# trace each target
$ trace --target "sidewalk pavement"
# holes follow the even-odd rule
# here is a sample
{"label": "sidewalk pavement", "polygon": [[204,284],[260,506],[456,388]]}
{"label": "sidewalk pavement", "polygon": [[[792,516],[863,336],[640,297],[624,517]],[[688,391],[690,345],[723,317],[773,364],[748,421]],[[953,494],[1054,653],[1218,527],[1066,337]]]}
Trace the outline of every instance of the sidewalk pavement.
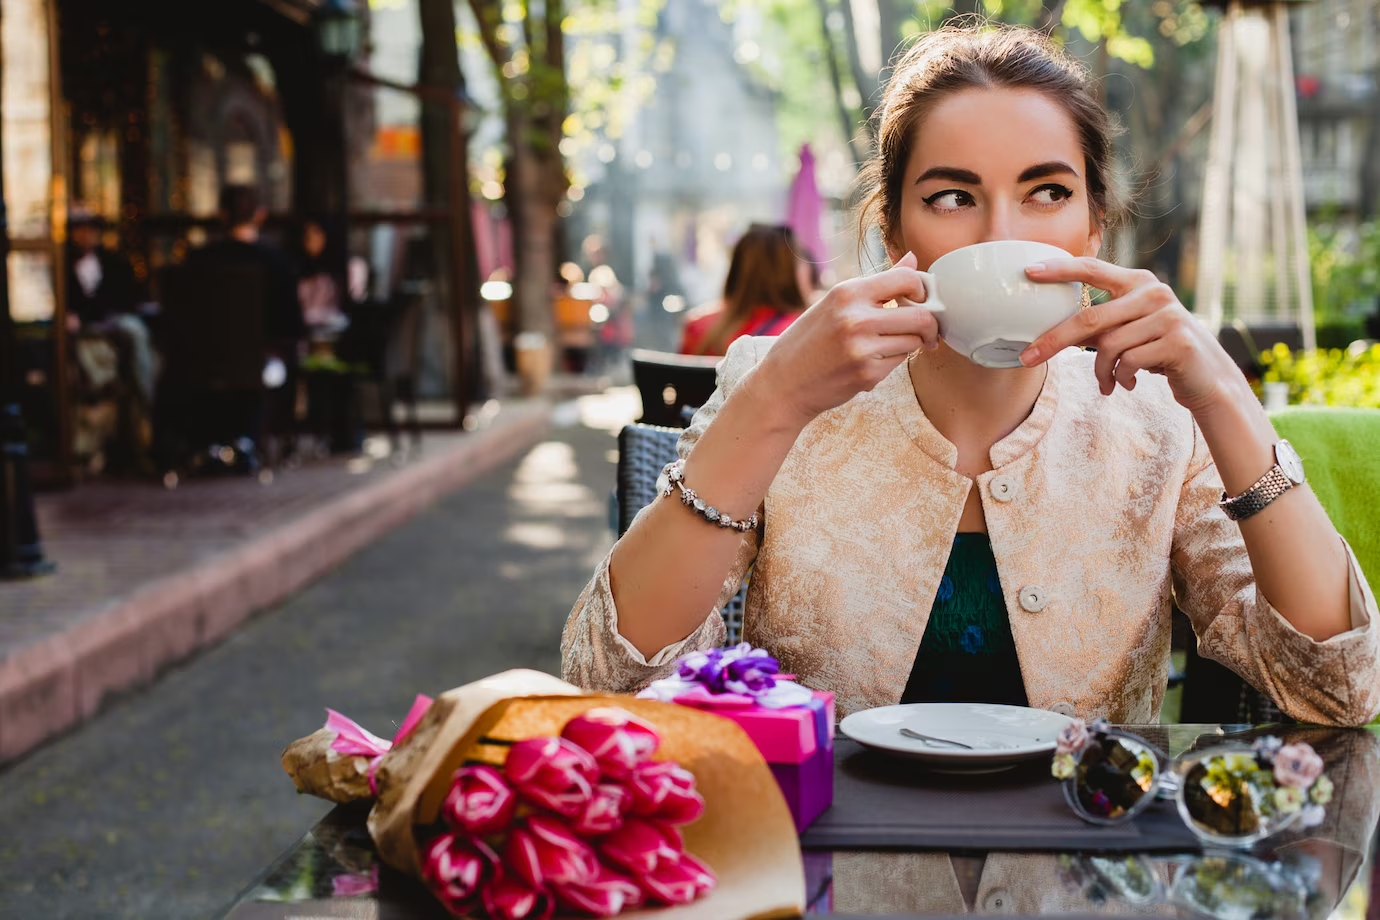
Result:
{"label": "sidewalk pavement", "polygon": [[46,553],[58,566],[56,574],[29,581],[0,582],[0,763],[19,756],[47,738],[95,714],[109,694],[150,683],[165,668],[222,639],[253,613],[275,604],[432,503],[536,443],[550,428],[552,409],[548,400],[505,400],[501,409],[472,432],[427,432],[420,452],[402,465],[368,457],[325,460],[278,472],[267,484],[251,478],[195,478],[170,491],[153,483],[112,481],[84,484],[69,492],[39,496],[37,510]]}

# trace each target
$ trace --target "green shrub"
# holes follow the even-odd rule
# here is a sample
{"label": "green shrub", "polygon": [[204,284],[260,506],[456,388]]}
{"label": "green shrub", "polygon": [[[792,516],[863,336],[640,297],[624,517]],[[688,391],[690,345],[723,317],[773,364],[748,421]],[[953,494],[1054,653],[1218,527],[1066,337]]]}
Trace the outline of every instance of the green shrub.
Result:
{"label": "green shrub", "polygon": [[1261,354],[1263,383],[1280,382],[1289,384],[1289,404],[1380,408],[1380,344],[1343,350],[1336,348],[1294,353],[1282,343]]}
{"label": "green shrub", "polygon": [[1344,317],[1333,317],[1315,322],[1315,331],[1317,347],[1324,350],[1348,348],[1353,342],[1366,338],[1365,322],[1363,318]]}
{"label": "green shrub", "polygon": [[1374,310],[1380,295],[1380,222],[1370,221],[1348,228],[1326,218],[1308,227],[1308,243],[1315,316],[1320,324],[1336,319],[1357,319]]}

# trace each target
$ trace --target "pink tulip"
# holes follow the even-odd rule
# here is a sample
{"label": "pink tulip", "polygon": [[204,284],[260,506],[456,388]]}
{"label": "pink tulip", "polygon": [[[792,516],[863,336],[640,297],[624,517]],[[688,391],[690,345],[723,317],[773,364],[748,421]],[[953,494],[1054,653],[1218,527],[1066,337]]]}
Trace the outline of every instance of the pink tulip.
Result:
{"label": "pink tulip", "polygon": [[511,831],[504,853],[505,862],[521,880],[537,890],[559,885],[583,885],[592,882],[598,873],[599,865],[596,852],[564,822],[557,819],[533,815]]}
{"label": "pink tulip", "polygon": [[605,776],[622,780],[627,778],[635,767],[647,761],[659,746],[660,738],[651,726],[624,710],[610,707],[604,707],[591,710],[570,720],[562,731],[562,737],[582,747],[594,757]]}
{"label": "pink tulip", "polygon": [[586,808],[600,770],[593,757],[582,748],[561,738],[547,737],[518,742],[510,748],[505,764],[505,777],[521,796],[534,804],[570,818],[580,815]]}
{"label": "pink tulip", "polygon": [[482,902],[486,913],[491,920],[548,920],[554,912],[555,902],[549,893],[532,888],[519,879],[500,871],[496,876],[482,891]]}
{"label": "pink tulip", "polygon": [[[348,898],[361,897],[372,894],[378,891],[379,883],[379,864],[374,864],[367,873],[338,875],[332,878],[332,896],[336,898]],[[1318,809],[1322,806],[1312,806]]]}
{"label": "pink tulip", "polygon": [[422,877],[428,888],[448,910],[458,916],[474,906],[479,897],[481,889],[494,872],[498,861],[497,855],[480,840],[444,832],[436,837],[424,848],[421,869]]}
{"label": "pink tulip", "polygon": [[704,812],[704,800],[696,790],[694,775],[673,762],[664,761],[645,763],[634,769],[628,783],[633,798],[632,813],[676,825],[692,823]]}
{"label": "pink tulip", "polygon": [[600,836],[616,830],[623,825],[624,814],[631,803],[631,794],[623,787],[614,783],[600,783],[594,787],[593,793],[583,812],[572,823],[574,830],[582,836]]}
{"label": "pink tulip", "polygon": [[625,910],[639,906],[642,901],[642,891],[634,881],[601,865],[597,877],[588,884],[559,886],[555,889],[558,898],[567,905],[598,917],[611,917]]}
{"label": "pink tulip", "polygon": [[454,829],[476,835],[492,834],[503,830],[511,823],[516,805],[516,796],[497,770],[487,765],[461,767],[457,770],[450,790],[442,806],[442,815]]}
{"label": "pink tulip", "polygon": [[658,824],[641,818],[629,818],[620,829],[612,833],[599,844],[599,852],[603,859],[637,877],[656,871],[661,866],[678,862],[683,852],[683,841],[678,830],[672,826]]}
{"label": "pink tulip", "polygon": [[686,904],[713,890],[717,881],[712,871],[700,861],[689,854],[683,854],[677,863],[660,865],[655,872],[637,877],[644,893],[649,899],[668,905]]}

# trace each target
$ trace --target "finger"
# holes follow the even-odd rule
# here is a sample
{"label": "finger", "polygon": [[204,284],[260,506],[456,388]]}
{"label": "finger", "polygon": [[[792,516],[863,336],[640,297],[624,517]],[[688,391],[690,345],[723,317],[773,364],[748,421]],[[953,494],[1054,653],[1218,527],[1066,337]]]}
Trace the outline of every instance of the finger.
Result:
{"label": "finger", "polygon": [[879,309],[869,310],[867,314],[866,327],[872,333],[883,335],[918,335],[923,336],[938,335],[938,323],[935,315],[921,306],[900,306],[892,309]]}
{"label": "finger", "polygon": [[1161,338],[1168,329],[1168,321],[1162,313],[1156,312],[1111,330],[1099,336],[1096,340],[1097,355],[1094,364],[1094,371],[1103,395],[1110,395],[1120,378],[1115,372],[1120,359],[1125,352]]}
{"label": "finger", "polygon": [[923,279],[915,267],[913,254],[908,253],[906,258],[899,260],[895,267],[850,283],[858,296],[879,306],[893,300],[921,303],[926,299],[926,290]]}
{"label": "finger", "polygon": [[1114,298],[1119,298],[1138,288],[1160,283],[1158,278],[1148,270],[1127,268],[1092,257],[1065,258],[1051,259],[1027,267],[1026,272],[1031,279],[1044,283],[1065,282],[1081,282],[1106,291]]}
{"label": "finger", "polygon": [[1020,356],[1024,366],[1033,366],[1072,346],[1093,344],[1104,333],[1158,310],[1177,299],[1169,288],[1157,282],[1153,285],[1137,289],[1124,296],[1102,304],[1092,304],[1037,338]]}
{"label": "finger", "polygon": [[1136,373],[1140,370],[1148,370],[1155,373],[1162,373],[1164,368],[1168,366],[1173,359],[1173,348],[1164,338],[1158,338],[1123,352],[1116,371],[1116,379],[1126,390],[1133,390],[1136,384]]}
{"label": "finger", "polygon": [[1106,396],[1110,394],[1114,388],[1114,373],[1119,353],[1107,348],[1099,341],[1096,346],[1097,350],[1094,366],[1094,373],[1101,395]]}
{"label": "finger", "polygon": [[899,356],[906,356],[927,346],[927,342],[923,337],[915,335],[881,335],[873,338],[870,343],[877,359],[887,359]]}

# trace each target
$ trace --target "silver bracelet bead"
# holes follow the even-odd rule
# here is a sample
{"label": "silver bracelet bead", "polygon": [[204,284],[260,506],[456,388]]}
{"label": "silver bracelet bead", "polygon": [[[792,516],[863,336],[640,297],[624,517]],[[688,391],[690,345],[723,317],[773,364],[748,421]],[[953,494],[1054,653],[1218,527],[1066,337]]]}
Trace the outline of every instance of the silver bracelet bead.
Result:
{"label": "silver bracelet bead", "polygon": [[695,491],[684,483],[683,460],[678,460],[666,465],[663,469],[663,474],[666,478],[666,486],[661,490],[663,496],[668,496],[679,490],[681,502],[710,523],[724,529],[731,529],[743,534],[758,527],[759,518],[756,511],[744,521],[735,521],[730,517],[699,498]]}

